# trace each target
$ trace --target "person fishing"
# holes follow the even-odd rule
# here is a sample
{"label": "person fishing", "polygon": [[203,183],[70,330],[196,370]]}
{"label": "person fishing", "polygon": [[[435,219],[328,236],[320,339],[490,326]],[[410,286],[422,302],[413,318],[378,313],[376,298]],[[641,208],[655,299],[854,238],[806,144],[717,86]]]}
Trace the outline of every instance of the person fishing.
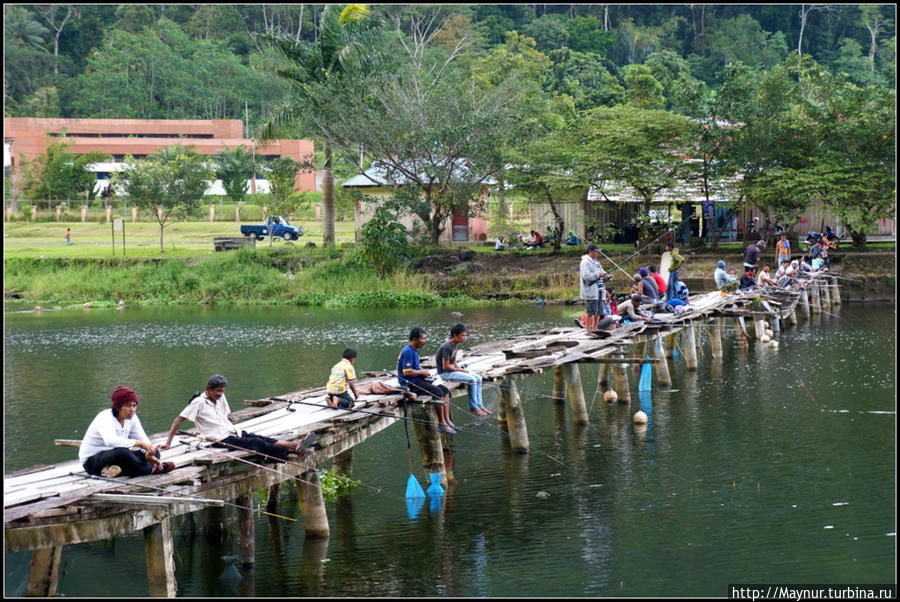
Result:
{"label": "person fishing", "polygon": [[483,405],[483,384],[482,377],[475,372],[467,370],[465,365],[461,365],[458,360],[459,347],[467,338],[467,329],[463,324],[458,323],[451,327],[448,340],[440,346],[435,357],[435,362],[439,377],[446,381],[456,381],[466,383],[468,387],[469,400],[470,408],[474,414],[481,416],[491,414]]}
{"label": "person fishing", "polygon": [[228,383],[225,377],[215,373],[209,378],[205,391],[194,395],[189,403],[173,421],[169,431],[167,441],[159,446],[162,450],[169,448],[174,437],[182,423],[186,420],[194,422],[203,437],[213,440],[216,447],[236,446],[254,451],[274,458],[282,462],[287,461],[288,453],[296,453],[300,443],[280,441],[245,431],[239,432],[228,417],[231,411],[224,393]]}
{"label": "person fishing", "polygon": [[588,245],[586,254],[582,256],[579,268],[580,276],[580,295],[585,304],[585,318],[582,326],[587,330],[595,330],[601,316],[606,315],[607,311],[603,303],[604,293],[604,279],[607,275],[598,261],[599,247],[592,243]]}
{"label": "person fishing", "polygon": [[346,348],[342,354],[342,360],[332,367],[326,387],[327,402],[330,407],[338,407],[344,409],[352,407],[356,399],[358,399],[360,394],[356,386],[356,373],[354,367],[358,355],[356,350],[352,348]]}
{"label": "person fishing", "polygon": [[172,462],[161,462],[159,448],[151,443],[142,426],[137,414],[138,397],[135,391],[129,387],[119,386],[111,394],[112,407],[98,413],[89,426],[79,448],[79,460],[87,473],[112,478],[122,475],[132,477],[171,472],[175,467]]}
{"label": "person fishing", "polygon": [[401,387],[407,387],[412,394],[430,396],[445,403],[437,404],[438,432],[450,435],[455,435],[457,431],[451,420],[449,406],[450,391],[442,385],[435,385],[429,380],[430,372],[421,367],[419,352],[425,345],[427,341],[427,335],[423,328],[415,327],[410,331],[408,344],[401,350],[397,364],[397,373],[398,381]]}
{"label": "person fishing", "polygon": [[667,252],[669,252],[671,257],[671,263],[669,267],[669,275],[666,287],[666,301],[670,300],[675,297],[675,288],[679,279],[679,269],[686,261],[675,246],[673,241],[667,241],[666,246]]}

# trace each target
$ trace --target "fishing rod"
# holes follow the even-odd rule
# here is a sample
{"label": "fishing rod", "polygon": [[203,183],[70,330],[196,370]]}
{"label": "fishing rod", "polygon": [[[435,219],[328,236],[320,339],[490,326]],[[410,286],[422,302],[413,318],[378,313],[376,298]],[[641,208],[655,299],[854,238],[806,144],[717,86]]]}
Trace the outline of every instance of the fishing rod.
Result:
{"label": "fishing rod", "polygon": [[[126,486],[135,486],[147,489],[158,491],[172,495],[177,495],[186,496],[186,494],[170,491],[166,489],[138,483],[129,483],[116,479],[98,475],[94,475],[84,472],[69,472],[70,476],[85,477],[116,483]],[[217,501],[229,506],[241,509],[259,512],[263,514],[295,522],[296,519],[260,510],[260,509],[245,506],[221,500],[201,497],[197,498],[189,497],[185,501],[196,500]]]}

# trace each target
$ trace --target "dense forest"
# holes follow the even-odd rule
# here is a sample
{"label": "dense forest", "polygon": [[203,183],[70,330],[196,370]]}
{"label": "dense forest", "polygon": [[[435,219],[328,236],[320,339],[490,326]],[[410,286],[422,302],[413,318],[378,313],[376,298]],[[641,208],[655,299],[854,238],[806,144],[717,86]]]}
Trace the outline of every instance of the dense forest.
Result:
{"label": "dense forest", "polygon": [[[616,105],[642,86],[658,87],[659,107],[684,113],[684,91],[702,92],[722,85],[725,65],[738,61],[754,69],[770,69],[793,51],[810,56],[835,73],[844,73],[857,85],[895,86],[895,6],[810,4],[802,5],[639,5],[483,4],[479,5],[371,5],[371,12],[412,40],[424,34],[435,44],[453,48],[465,39],[465,58],[477,58],[504,44],[511,30],[533,39],[542,60],[548,60],[552,77],[545,85],[574,98],[579,109]],[[252,132],[290,91],[286,82],[268,74],[274,52],[260,41],[264,34],[278,32],[299,41],[315,41],[325,5],[114,5],[8,5],[4,5],[4,115],[12,116],[88,118],[248,118]]]}

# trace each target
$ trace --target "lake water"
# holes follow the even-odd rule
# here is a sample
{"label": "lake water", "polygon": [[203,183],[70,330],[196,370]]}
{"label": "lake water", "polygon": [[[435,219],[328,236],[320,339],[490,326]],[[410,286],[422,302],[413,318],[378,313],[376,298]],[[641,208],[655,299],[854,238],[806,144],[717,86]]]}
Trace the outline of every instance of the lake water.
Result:
{"label": "lake water", "polygon": [[[574,426],[569,409],[551,402],[552,374],[528,376],[519,381],[532,448],[528,455],[511,455],[491,420],[483,424],[455,408],[454,421],[470,428],[457,435],[456,483],[439,507],[410,518],[402,498],[408,476],[403,425],[394,425],[355,448],[354,476],[367,486],[328,506],[332,537],[325,542],[305,542],[301,523],[257,518],[257,569],[242,574],[232,563],[238,544],[233,534],[221,541],[203,536],[201,519],[175,518],[178,596],[726,596],[728,583],[895,583],[896,531],[896,315],[894,305],[846,305],[835,315],[807,321],[780,334],[780,349],[736,348],[726,339],[724,360],[713,363],[704,338],[698,372],[686,372],[681,359],[672,362],[673,388],[609,407],[596,392],[596,367],[580,367],[592,423],[585,428]],[[571,307],[466,308],[459,319],[448,309],[334,311],[304,308],[70,310],[37,314],[6,313],[4,383],[4,471],[75,458],[76,449],[53,447],[53,438],[79,438],[116,385],[129,385],[140,394],[139,413],[148,433],[165,431],[190,396],[214,371],[228,376],[232,410],[244,401],[322,384],[346,345],[359,349],[358,370],[391,369],[412,325],[424,326],[431,338],[425,351],[433,353],[449,326],[460,319],[470,328],[469,345],[570,322]],[[67,596],[146,596],[142,533],[64,549],[58,592]],[[6,554],[5,594],[21,595],[27,580],[28,553]],[[634,428],[630,417],[641,406],[651,417],[646,429]],[[278,513],[301,519],[293,497],[284,497]],[[487,390],[487,407],[496,409],[497,391]]]}

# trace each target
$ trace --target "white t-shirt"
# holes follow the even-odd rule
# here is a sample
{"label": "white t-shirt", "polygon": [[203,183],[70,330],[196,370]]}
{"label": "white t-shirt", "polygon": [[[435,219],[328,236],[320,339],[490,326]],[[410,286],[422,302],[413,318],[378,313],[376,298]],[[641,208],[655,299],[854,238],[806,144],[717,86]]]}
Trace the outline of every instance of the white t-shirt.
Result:
{"label": "white t-shirt", "polygon": [[119,447],[129,448],[134,446],[137,441],[150,442],[136,414],[130,419],[126,419],[123,425],[112,413],[112,408],[100,411],[90,424],[79,448],[79,459],[82,463],[89,458],[97,453]]}
{"label": "white t-shirt", "polygon": [[240,435],[228,418],[230,408],[224,393],[215,403],[204,393],[193,399],[189,404],[179,415],[185,419],[194,422],[201,434],[212,439],[222,440],[232,435]]}

